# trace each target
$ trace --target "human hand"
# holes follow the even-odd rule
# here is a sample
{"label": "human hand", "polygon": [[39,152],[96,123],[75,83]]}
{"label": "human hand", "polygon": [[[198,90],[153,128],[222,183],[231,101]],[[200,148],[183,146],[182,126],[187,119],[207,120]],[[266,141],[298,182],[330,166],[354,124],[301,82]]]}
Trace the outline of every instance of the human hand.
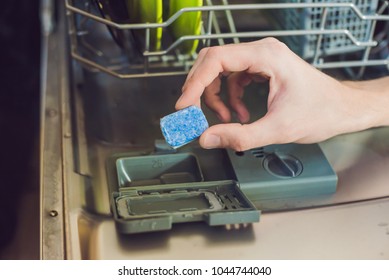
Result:
{"label": "human hand", "polygon": [[[200,106],[200,98],[204,93],[204,101],[219,117],[225,123],[212,126],[205,131],[200,138],[200,145],[205,148],[230,148],[239,151],[261,146],[293,142],[298,143],[312,143],[321,141],[342,133],[361,130],[376,125],[378,117],[376,104],[370,104],[365,91],[338,81],[314,68],[296,55],[282,43],[272,37],[248,43],[226,45],[202,49],[187,78],[182,90],[182,94],[176,104],[176,109],[181,109],[193,105]],[[265,116],[249,124],[249,113],[242,99],[244,92],[244,87],[251,83],[268,79],[269,85],[268,110]],[[229,103],[242,123],[229,123],[231,119],[231,113],[220,97],[221,75],[227,76]]]}

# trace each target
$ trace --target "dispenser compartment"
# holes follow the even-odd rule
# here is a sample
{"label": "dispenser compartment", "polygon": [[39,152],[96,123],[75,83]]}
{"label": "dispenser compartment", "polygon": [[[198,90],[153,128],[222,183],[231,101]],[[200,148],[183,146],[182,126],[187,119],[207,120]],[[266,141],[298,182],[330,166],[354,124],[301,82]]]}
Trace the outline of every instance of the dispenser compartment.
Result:
{"label": "dispenser compartment", "polygon": [[203,175],[200,168],[197,157],[193,154],[189,153],[179,153],[175,154],[153,155],[121,158],[116,161],[116,165],[119,185],[121,187],[129,187],[155,185],[171,184],[197,182],[203,181]]}

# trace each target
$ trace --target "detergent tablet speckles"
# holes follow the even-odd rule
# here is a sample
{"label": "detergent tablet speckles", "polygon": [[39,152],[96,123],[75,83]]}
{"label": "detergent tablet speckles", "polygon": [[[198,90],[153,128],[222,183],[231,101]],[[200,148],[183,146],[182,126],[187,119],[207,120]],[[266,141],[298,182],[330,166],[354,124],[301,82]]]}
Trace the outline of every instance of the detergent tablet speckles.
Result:
{"label": "detergent tablet speckles", "polygon": [[168,115],[164,117],[160,120],[160,126],[164,137],[167,143],[174,148],[178,148],[194,140],[200,136],[209,126],[204,114],[201,109],[195,106],[191,106]]}

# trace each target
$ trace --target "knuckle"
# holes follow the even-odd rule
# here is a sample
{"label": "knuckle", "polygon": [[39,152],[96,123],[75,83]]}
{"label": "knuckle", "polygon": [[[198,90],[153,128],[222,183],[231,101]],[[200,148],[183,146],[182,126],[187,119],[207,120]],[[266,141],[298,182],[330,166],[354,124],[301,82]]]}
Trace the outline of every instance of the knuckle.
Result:
{"label": "knuckle", "polygon": [[290,50],[286,44],[277,39],[272,37],[268,37],[268,38],[263,39],[266,44],[270,46],[269,50],[270,50],[276,53],[277,54],[281,54],[287,52],[291,51]]}
{"label": "knuckle", "polygon": [[233,150],[237,152],[241,152],[247,150],[246,146],[242,142],[242,140],[238,139],[234,139],[233,142],[232,140],[228,146],[233,149]]}
{"label": "knuckle", "polygon": [[206,48],[202,48],[199,52],[199,56],[203,56],[206,55],[210,48],[208,47],[204,47]]}
{"label": "knuckle", "polygon": [[223,47],[221,46],[213,46],[215,47],[210,47],[207,52],[207,55],[211,57],[219,57],[223,50]]}
{"label": "knuckle", "polygon": [[253,138],[246,128],[246,125],[240,125],[240,129],[237,130],[236,134],[230,139],[229,140],[229,144],[228,146],[238,152],[243,151],[245,151],[251,148],[253,148]]}
{"label": "knuckle", "polygon": [[267,37],[261,40],[265,43],[273,44],[274,43],[279,43],[280,41],[274,37],[273,37],[269,36],[271,37]]}

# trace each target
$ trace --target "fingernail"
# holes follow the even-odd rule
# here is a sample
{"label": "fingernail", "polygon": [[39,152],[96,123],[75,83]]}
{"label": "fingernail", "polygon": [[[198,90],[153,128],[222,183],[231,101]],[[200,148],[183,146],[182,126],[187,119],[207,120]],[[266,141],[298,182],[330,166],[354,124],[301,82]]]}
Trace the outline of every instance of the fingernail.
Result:
{"label": "fingernail", "polygon": [[182,95],[181,95],[176,102],[175,106],[176,106],[177,109],[177,104],[179,104],[182,98]]}
{"label": "fingernail", "polygon": [[221,143],[221,138],[219,136],[211,134],[210,134],[206,136],[203,143],[203,147],[207,149],[210,149],[219,147]]}

